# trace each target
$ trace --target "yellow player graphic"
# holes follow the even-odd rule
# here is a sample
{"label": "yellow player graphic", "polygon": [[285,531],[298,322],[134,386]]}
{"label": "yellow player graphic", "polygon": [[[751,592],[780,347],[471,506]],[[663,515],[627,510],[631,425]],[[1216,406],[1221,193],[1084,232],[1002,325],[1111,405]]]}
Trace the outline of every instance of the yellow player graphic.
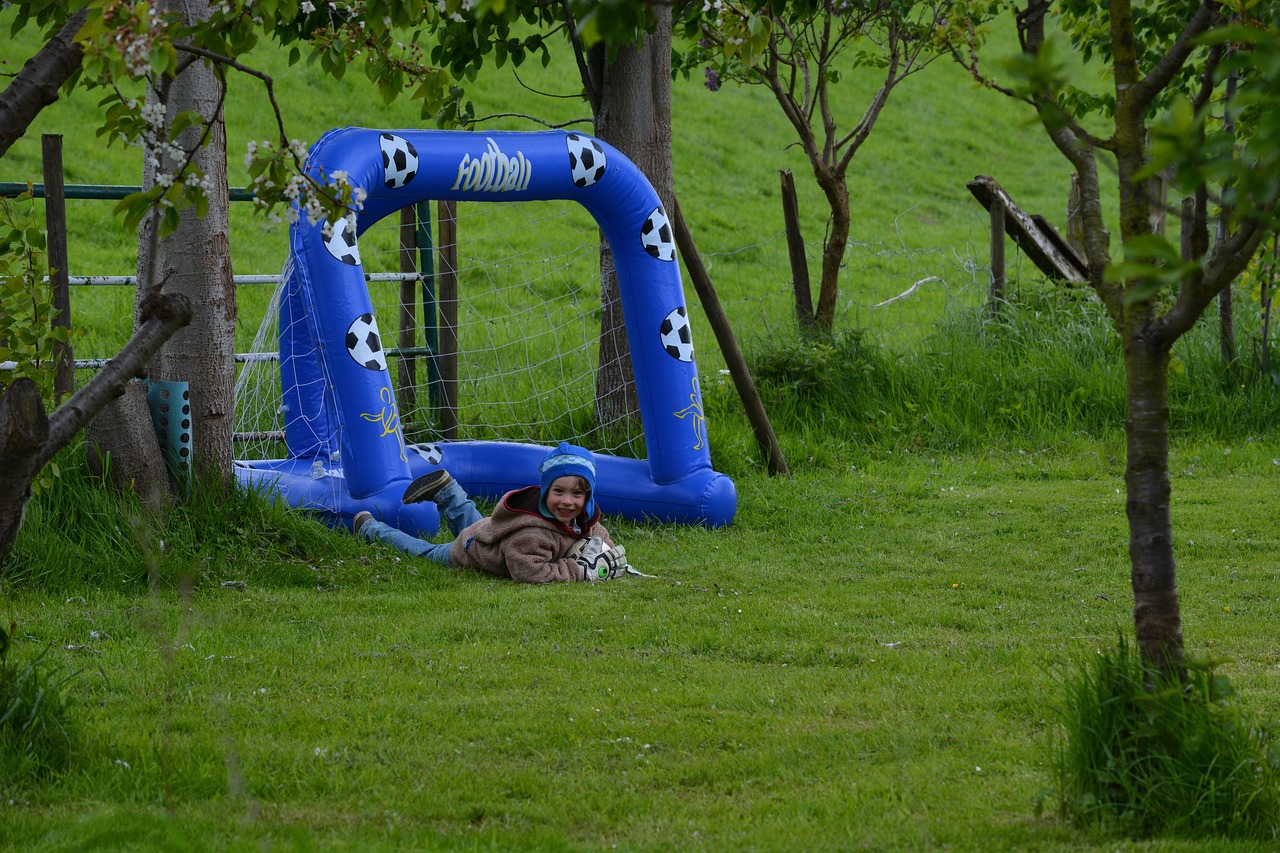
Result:
{"label": "yellow player graphic", "polygon": [[379,438],[394,434],[399,444],[399,454],[402,461],[408,461],[403,436],[399,428],[398,415],[392,390],[389,386],[383,386],[379,392],[379,396],[384,404],[384,408],[379,413],[361,413],[360,417],[367,421],[380,424],[382,429]]}
{"label": "yellow player graphic", "polygon": [[690,405],[673,413],[678,419],[691,418],[695,436],[695,443],[693,449],[700,450],[704,446],[705,436],[705,418],[700,400],[700,395],[697,377],[691,379],[692,389],[690,396]]}

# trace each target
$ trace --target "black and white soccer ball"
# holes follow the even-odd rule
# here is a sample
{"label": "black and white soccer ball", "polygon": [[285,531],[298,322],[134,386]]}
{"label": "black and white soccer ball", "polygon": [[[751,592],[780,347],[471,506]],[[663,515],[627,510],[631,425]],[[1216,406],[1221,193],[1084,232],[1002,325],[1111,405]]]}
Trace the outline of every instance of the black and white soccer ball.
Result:
{"label": "black and white soccer ball", "polygon": [[691,331],[688,320],[686,309],[682,306],[670,311],[661,323],[660,332],[660,340],[667,354],[683,362],[692,362],[694,357]]}
{"label": "black and white soccer ball", "polygon": [[[345,264],[356,266],[361,264],[356,236],[356,223],[355,214],[351,213],[332,224],[324,241],[325,247],[334,258]],[[327,222],[325,228],[329,227]]]}
{"label": "black and white soccer ball", "polygon": [[566,138],[572,178],[577,187],[584,188],[592,185],[603,177],[606,167],[606,156],[603,149],[595,139],[576,133],[569,133]]}
{"label": "black and white soccer ball", "polygon": [[438,444],[414,444],[409,447],[421,458],[429,464],[433,466],[438,466],[443,460],[443,451]]}
{"label": "black and white soccer ball", "polygon": [[405,186],[413,180],[419,168],[419,159],[415,147],[407,140],[402,137],[388,133],[381,133],[379,139],[384,169],[384,183],[387,188],[393,189]]}
{"label": "black and white soccer ball", "polygon": [[365,368],[372,370],[383,371],[388,369],[376,321],[371,313],[359,315],[349,326],[345,341],[348,352],[352,359]]}
{"label": "black and white soccer ball", "polygon": [[641,242],[646,252],[656,259],[669,262],[674,260],[676,249],[673,239],[671,227],[664,209],[660,206],[649,215],[641,229]]}

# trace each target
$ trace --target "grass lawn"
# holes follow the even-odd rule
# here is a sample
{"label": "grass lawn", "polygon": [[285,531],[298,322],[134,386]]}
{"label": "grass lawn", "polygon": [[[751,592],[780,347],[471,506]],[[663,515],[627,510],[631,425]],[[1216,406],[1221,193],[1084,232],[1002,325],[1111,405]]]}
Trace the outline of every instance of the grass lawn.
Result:
{"label": "grass lawn", "polygon": [[[868,409],[836,415],[799,393],[772,404],[794,478],[765,477],[738,402],[718,377],[721,355],[692,301],[713,455],[739,486],[739,515],[723,530],[610,523],[634,563],[656,579],[534,588],[434,567],[305,522],[214,509],[221,526],[197,534],[170,519],[118,524],[97,489],[83,489],[74,513],[37,498],[0,588],[0,625],[15,624],[13,657],[44,659],[65,675],[81,745],[72,771],[55,780],[13,786],[0,777],[0,851],[381,849],[766,851],[929,850],[1253,850],[1240,842],[1181,840],[1125,842],[1058,821],[1046,762],[1064,668],[1133,631],[1120,429],[1112,339],[1074,348],[1040,328],[1095,328],[1073,314],[1049,313],[1021,339],[1019,326],[937,336],[939,322],[984,298],[987,217],[964,186],[976,174],[992,174],[1025,209],[1061,223],[1069,169],[1015,103],[975,89],[956,67],[942,63],[905,83],[851,170],[854,225],[839,324],[923,353],[919,381],[866,389],[823,363],[799,362]],[[1274,629],[1280,548],[1274,510],[1280,451],[1269,406],[1275,389],[1223,380],[1187,355],[1186,379],[1174,378],[1173,523],[1188,654],[1221,663],[1247,710],[1264,720],[1280,717],[1280,659]],[[776,173],[794,170],[812,265],[824,231],[821,199],[777,109],[760,90],[706,91],[695,77],[672,93],[676,191],[740,338],[757,355],[793,325]],[[95,139],[97,94],[77,94],[49,109],[0,163],[0,181],[36,179],[40,133],[64,135],[68,183],[134,184],[140,154]],[[355,71],[340,85],[266,54],[253,56],[280,81],[291,136],[312,140],[334,126],[422,127],[413,104],[377,105]],[[71,203],[72,274],[133,273],[137,241],[113,222],[108,203]],[[109,355],[128,332],[134,296],[127,288],[77,288],[78,355]],[[231,241],[236,273],[278,272],[286,230],[250,216],[233,208]],[[238,78],[228,101],[231,184],[242,185],[245,142],[272,137],[260,91]],[[555,122],[587,113],[581,102],[537,100],[497,77],[474,87],[478,114],[506,112],[513,100]],[[253,339],[266,295],[241,291],[239,339]],[[0,50],[12,68],[34,50],[35,35],[22,32]],[[567,74],[560,60],[527,80],[548,91]],[[958,456],[903,451],[920,445],[961,447]],[[1027,261],[1011,257],[1011,279],[1035,279]],[[851,122],[865,106],[851,93],[839,96]],[[1010,292],[1037,311],[1028,280]],[[935,275],[912,299],[884,302]],[[1262,435],[1228,444],[1206,435]],[[1175,397],[1190,383],[1206,397]]]}
{"label": "grass lawn", "polygon": [[[878,453],[851,460],[846,470],[741,478],[739,519],[719,530],[613,524],[634,563],[659,578],[598,585],[529,587],[441,569],[332,533],[309,565],[263,557],[180,569],[157,557],[164,582],[147,594],[137,584],[72,587],[6,586],[0,620],[17,623],[18,648],[79,672],[70,686],[84,743],[77,769],[56,785],[29,787],[0,803],[0,850],[84,849],[1003,850],[1240,850],[1223,842],[1116,843],[1060,824],[1036,799],[1050,786],[1044,751],[1054,725],[1059,667],[1132,630],[1120,464],[1088,445],[1068,454],[1005,452],[943,459]],[[1174,517],[1189,654],[1220,659],[1249,710],[1272,720],[1280,710],[1280,663],[1274,641],[1277,532],[1265,494],[1274,494],[1280,449],[1255,446],[1174,451]],[[173,575],[200,571],[194,590]]]}

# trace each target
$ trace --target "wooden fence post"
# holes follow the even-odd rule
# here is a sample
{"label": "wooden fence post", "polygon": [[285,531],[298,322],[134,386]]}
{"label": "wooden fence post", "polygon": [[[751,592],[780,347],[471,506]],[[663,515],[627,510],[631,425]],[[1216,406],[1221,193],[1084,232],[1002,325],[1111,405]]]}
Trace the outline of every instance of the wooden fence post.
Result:
{"label": "wooden fence post", "polygon": [[998,194],[992,197],[989,210],[990,214],[990,254],[991,276],[988,304],[989,313],[994,316],[1000,314],[1000,306],[1004,299],[1004,289],[1006,280],[1005,259],[1005,206],[1003,200]]}
{"label": "wooden fence post", "polygon": [[432,205],[427,201],[420,201],[415,205],[417,226],[416,243],[421,281],[424,343],[429,355],[425,363],[427,375],[425,380],[429,390],[429,404],[433,411],[438,412],[442,406],[442,394],[437,355],[440,351],[439,330],[440,321],[437,288],[435,249],[432,225]]}
{"label": "wooden fence post", "polygon": [[1078,173],[1071,173],[1066,222],[1066,243],[1079,255],[1084,256],[1084,232],[1082,210],[1082,200]]}
{"label": "wooden fence post", "polygon": [[692,235],[682,215],[678,202],[673,199],[672,222],[678,248],[701,301],[706,315],[719,344],[753,430],[757,442],[766,455],[770,475],[789,474],[783,454],[751,375],[708,274],[697,251]]}
{"label": "wooden fence post", "polygon": [[[417,343],[416,300],[416,279],[402,279],[399,288],[399,330],[397,346],[401,351],[397,365],[397,397],[402,412],[412,412],[417,408],[416,381],[416,357],[405,352],[414,349]],[[401,273],[416,273],[417,269],[415,256],[416,246],[417,219],[414,205],[400,209],[399,238],[399,269]]]}
{"label": "wooden fence post", "polygon": [[810,289],[810,281],[804,242],[800,227],[798,205],[792,170],[780,170],[781,192],[785,231],[791,267],[796,315],[800,331],[811,331],[815,325],[815,320]]}
{"label": "wooden fence post", "polygon": [[[54,312],[50,325],[71,330],[71,312],[69,292],[68,251],[62,145],[62,135],[44,134],[42,138],[42,150],[47,240],[47,254]],[[74,365],[72,348],[69,342],[55,342],[53,351],[56,368],[54,388],[55,398],[60,400],[74,393]]]}

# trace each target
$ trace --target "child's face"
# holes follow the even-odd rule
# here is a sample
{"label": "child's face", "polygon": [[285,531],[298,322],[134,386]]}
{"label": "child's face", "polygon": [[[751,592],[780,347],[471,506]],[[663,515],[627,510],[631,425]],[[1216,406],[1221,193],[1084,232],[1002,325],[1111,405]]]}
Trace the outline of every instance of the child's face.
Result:
{"label": "child's face", "polygon": [[589,494],[582,479],[576,476],[565,476],[553,480],[548,489],[546,500],[547,507],[557,519],[563,523],[568,523],[583,512]]}

